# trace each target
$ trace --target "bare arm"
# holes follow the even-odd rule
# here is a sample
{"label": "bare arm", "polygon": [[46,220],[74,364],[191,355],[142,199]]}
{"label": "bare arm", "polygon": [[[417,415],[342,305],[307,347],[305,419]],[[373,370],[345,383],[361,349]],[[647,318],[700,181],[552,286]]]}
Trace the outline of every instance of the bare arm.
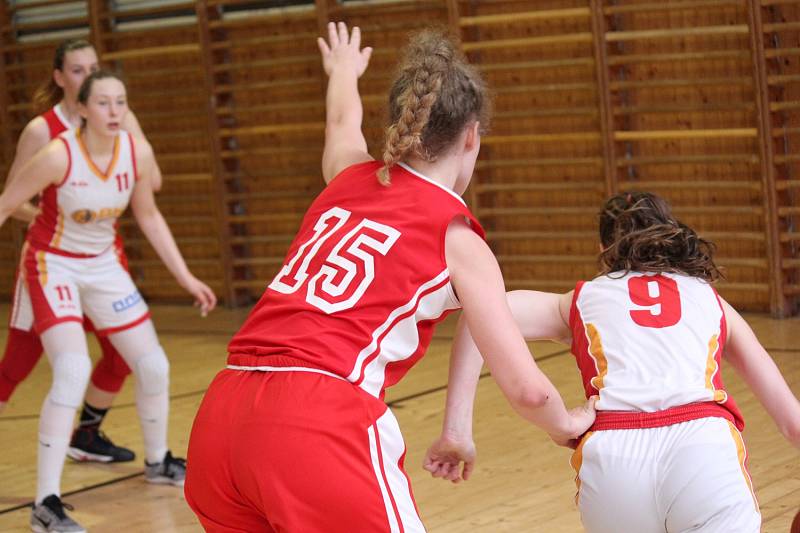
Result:
{"label": "bare arm", "polygon": [[147,147],[139,146],[137,150],[136,157],[139,176],[132,196],[131,203],[134,216],[142,231],[168,269],[176,279],[181,286],[194,296],[204,316],[216,306],[216,298],[211,289],[192,275],[176,244],[172,234],[167,224],[155,203],[151,182],[153,170],[155,163],[152,151]]}
{"label": "bare arm", "polygon": [[[40,117],[37,117],[28,123],[22,132],[18,141],[14,158],[8,172],[8,174],[5,184],[5,189],[16,179],[22,166],[32,158],[36,153],[50,142],[50,135],[48,127],[44,119]],[[24,202],[13,212],[11,216],[26,223],[30,223],[38,213],[38,209],[29,200]]]}
{"label": "bare arm", "polygon": [[[129,110],[124,119],[122,124],[122,128],[132,134],[136,141],[136,147],[142,147],[147,146],[152,153],[152,147],[143,132],[137,118],[132,110]],[[151,186],[154,192],[160,192],[162,185],[162,174],[157,162],[154,157],[154,167],[151,173]]]}
{"label": "bare arm", "polygon": [[[594,416],[568,413],[559,393],[535,363],[519,330],[508,303],[500,270],[494,257],[485,242],[463,223],[452,223],[447,234],[447,261],[452,280],[463,306],[464,318],[474,340],[496,381],[514,409],[522,416],[548,432],[558,442],[566,442],[582,434],[593,422]],[[454,394],[475,396],[473,390],[462,392],[454,390]],[[468,359],[475,360],[474,352]]]}
{"label": "bare arm", "polygon": [[774,421],[785,438],[796,447],[800,447],[800,403],[790,389],[773,360],[758,340],[749,325],[733,307],[723,300],[722,301],[729,332],[724,354],[726,358],[745,381],[753,393]]}
{"label": "bare arm", "polygon": [[69,155],[65,145],[61,140],[57,139],[51,142],[21,166],[14,176],[6,186],[3,193],[0,197],[0,227],[13,214],[18,207],[50,185],[60,183],[65,178],[69,163]]}
{"label": "bare arm", "polygon": [[340,172],[348,166],[373,159],[367,152],[367,144],[361,129],[363,114],[363,109],[358,90],[358,79],[366,69],[372,52],[370,47],[360,50],[360,28],[354,27],[350,36],[344,23],[335,24],[331,22],[328,26],[329,39],[327,44],[323,38],[318,38],[318,44],[322,56],[324,68],[329,77],[326,98],[326,118],[325,143],[322,160],[323,177],[327,185]]}

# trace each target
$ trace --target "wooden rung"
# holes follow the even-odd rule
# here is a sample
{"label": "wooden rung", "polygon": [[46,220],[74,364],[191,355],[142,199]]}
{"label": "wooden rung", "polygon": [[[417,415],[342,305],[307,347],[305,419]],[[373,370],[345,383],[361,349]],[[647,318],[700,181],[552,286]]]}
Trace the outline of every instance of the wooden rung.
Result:
{"label": "wooden rung", "polygon": [[52,69],[52,58],[47,60],[37,61],[28,61],[17,63],[6,64],[5,68],[7,72],[15,71],[30,70],[37,70],[41,71],[47,69]]}
{"label": "wooden rung", "polygon": [[460,17],[458,22],[461,27],[525,22],[541,20],[580,18],[587,18],[591,16],[591,10],[588,8],[570,8],[566,9],[561,9],[541,10],[522,12],[477,16],[470,16]]}
{"label": "wooden rung", "polygon": [[750,164],[754,165],[759,163],[759,158],[757,155],[739,154],[721,154],[719,155],[686,155],[664,156],[637,156],[626,158],[618,158],[616,162],[616,167],[623,167],[640,165],[681,164],[726,164],[731,163]]}
{"label": "wooden rung", "polygon": [[758,132],[756,128],[730,128],[732,129],[682,130],[664,130],[642,131],[620,131],[614,132],[614,139],[617,141],[636,141],[670,139],[687,139],[710,138],[754,138],[758,136]]}
{"label": "wooden rung", "polygon": [[540,107],[533,107],[525,109],[516,109],[508,111],[498,112],[493,112],[493,119],[497,120],[504,119],[518,119],[534,117],[548,117],[571,116],[596,117],[600,114],[597,106],[584,106],[556,107],[542,106]]}
{"label": "wooden rung", "polygon": [[481,139],[481,143],[485,145],[517,143],[546,142],[570,142],[591,141],[600,139],[600,132],[577,132],[573,133],[553,133],[531,134],[509,135],[487,135]]}
{"label": "wooden rung", "polygon": [[319,138],[319,144],[316,146],[307,142],[303,143],[295,143],[289,146],[277,147],[252,148],[248,149],[224,150],[220,154],[223,159],[238,159],[244,156],[253,155],[264,155],[273,156],[277,154],[289,154],[308,153],[309,151],[317,150],[321,153],[323,140]]}
{"label": "wooden rung", "polygon": [[306,86],[321,87],[320,83],[318,79],[288,79],[284,80],[264,82],[229,84],[221,84],[216,86],[214,90],[215,94],[230,93],[238,91],[260,91],[266,89],[282,87],[295,87],[304,85]]}
{"label": "wooden rung", "polygon": [[753,82],[751,77],[725,78],[700,78],[670,79],[659,79],[636,81],[616,81],[609,83],[610,90],[636,89],[645,88],[699,86],[717,85],[726,87],[731,86],[752,86]]}
{"label": "wooden rung", "polygon": [[673,206],[673,212],[680,215],[685,214],[701,215],[708,214],[731,215],[735,214],[748,215],[760,215],[764,212],[762,206],[736,205],[703,205],[701,206]]}
{"label": "wooden rung", "polygon": [[[219,242],[219,240],[216,235],[213,236],[204,236],[200,237],[192,236],[181,236],[180,239],[181,246],[196,245],[201,245],[216,246]],[[146,238],[140,237],[124,237],[123,240],[125,246],[138,247],[147,245],[149,242]]]}
{"label": "wooden rung", "polygon": [[[162,259],[144,259],[130,258],[129,261],[133,267],[160,267],[164,266]],[[185,262],[190,266],[212,266],[214,265],[219,266],[220,262],[219,258],[185,258]]]}
{"label": "wooden rung", "polygon": [[800,180],[775,180],[776,189],[783,191],[785,190],[796,189],[800,188]]}
{"label": "wooden rung", "polygon": [[583,58],[573,58],[546,60],[515,62],[510,62],[506,63],[502,62],[487,64],[478,64],[477,67],[483,72],[487,72],[507,70],[512,70],[516,71],[534,69],[551,69],[563,67],[593,67],[595,63],[593,58],[589,57]]}
{"label": "wooden rung", "polygon": [[751,241],[762,242],[764,239],[764,232],[722,231],[710,231],[708,232],[699,232],[700,236],[708,240],[715,241]]}
{"label": "wooden rung", "polygon": [[[245,107],[219,107],[216,110],[218,116],[230,116],[242,113],[251,117],[255,114],[260,112],[279,111],[284,111],[298,109],[307,110],[310,108],[317,108],[321,111],[324,111],[325,103],[322,98],[318,97],[312,101],[304,101],[282,102],[272,104],[256,105],[249,105]],[[376,98],[362,96],[362,103],[372,102],[373,100],[377,101]],[[386,100],[384,96],[381,100]]]}
{"label": "wooden rung", "polygon": [[594,207],[572,206],[532,206],[528,207],[488,207],[479,209],[479,214],[480,218],[491,217],[518,216],[564,215],[595,215],[599,209]]}
{"label": "wooden rung", "polygon": [[800,29],[800,22],[794,21],[792,22],[768,23],[763,24],[762,28],[765,33],[772,32],[776,32],[790,30],[796,30]]}
{"label": "wooden rung", "polygon": [[256,290],[265,291],[267,287],[271,281],[270,279],[263,279],[259,280],[233,280],[230,285],[235,289],[251,289]]}
{"label": "wooden rung", "polygon": [[234,128],[224,128],[219,130],[220,137],[241,136],[261,135],[278,133],[305,132],[324,131],[325,127],[325,122],[312,122],[308,123],[284,124]]}
{"label": "wooden rung", "polygon": [[66,18],[41,22],[21,23],[13,24],[2,27],[2,32],[8,34],[15,35],[19,32],[46,30],[52,29],[54,25],[69,27],[89,26],[89,22],[87,16]]}
{"label": "wooden rung", "polygon": [[[248,14],[239,18],[228,18],[221,20],[216,20],[210,21],[208,25],[210,29],[222,29],[242,27],[252,27],[260,21],[269,21],[273,22],[284,21],[307,21],[312,24],[316,24],[316,12],[313,4],[308,5],[299,6],[290,10],[279,10],[265,14],[255,13]],[[227,2],[217,0],[212,4],[221,5],[226,4]]]}
{"label": "wooden rung", "polygon": [[779,207],[777,211],[779,216],[785,216],[800,215],[800,206],[793,206],[791,207]]}
{"label": "wooden rung", "polygon": [[7,9],[10,14],[29,9],[34,9],[44,7],[54,6],[62,4],[74,3],[74,0],[43,0],[39,1],[32,1],[19,4],[16,2],[11,2]]}
{"label": "wooden rung", "polygon": [[319,60],[319,54],[309,55],[296,55],[292,56],[275,58],[266,60],[249,61],[238,63],[232,63],[216,65],[211,68],[214,73],[218,73],[267,67],[273,67],[285,65],[295,65],[306,63],[312,63],[316,64]]}
{"label": "wooden rung", "polygon": [[295,236],[294,234],[271,234],[269,235],[257,235],[233,236],[229,238],[229,242],[235,244],[260,244],[283,243],[291,243]]}
{"label": "wooden rung", "polygon": [[767,293],[770,289],[770,283],[757,283],[735,282],[720,281],[716,286],[723,291],[733,291],[756,292],[762,292]]}
{"label": "wooden rung", "polygon": [[[169,225],[176,224],[193,224],[206,226],[215,222],[215,217],[208,215],[194,215],[182,216],[164,215]],[[120,226],[128,227],[132,226],[136,226],[135,220],[131,218],[121,218],[119,221]]]}
{"label": "wooden rung", "polygon": [[775,86],[786,85],[800,82],[800,75],[773,75],[767,77],[767,81],[769,85]]}
{"label": "wooden rung", "polygon": [[290,213],[277,213],[255,214],[233,215],[228,215],[225,217],[227,221],[232,224],[236,224],[256,222],[280,222],[301,220],[303,213],[295,212]]}
{"label": "wooden rung", "polygon": [[230,203],[251,200],[286,198],[312,198],[319,192],[320,188],[311,191],[308,187],[303,189],[268,190],[262,191],[254,191],[238,193],[229,193],[225,195],[225,200]]}
{"label": "wooden rung", "polygon": [[788,284],[783,286],[783,291],[785,295],[793,296],[800,295],[800,285],[794,284]]}
{"label": "wooden rung", "polygon": [[605,184],[601,182],[588,181],[572,182],[568,181],[552,182],[534,182],[512,183],[478,183],[475,191],[479,193],[494,192],[523,191],[567,191],[582,190],[580,191],[592,190],[605,191]]}
{"label": "wooden rung", "polygon": [[[136,111],[136,115],[140,122],[145,122],[145,119],[151,119],[155,121],[159,121],[172,118],[185,118],[207,116],[207,109],[202,108],[194,107],[169,111],[148,111],[144,112]],[[145,127],[146,131],[149,128]]]}
{"label": "wooden rung", "polygon": [[769,107],[771,112],[775,112],[779,111],[788,110],[800,109],[800,101],[788,101],[784,102],[776,102],[770,103]]}
{"label": "wooden rung", "polygon": [[675,28],[648,30],[624,31],[617,31],[607,32],[605,36],[607,42],[619,42],[635,40],[649,40],[663,38],[667,38],[697,36],[705,37],[723,35],[749,35],[749,27],[745,24],[737,25],[705,26],[696,27]]}
{"label": "wooden rung", "polygon": [[496,258],[500,264],[515,263],[554,263],[558,264],[565,263],[583,263],[592,264],[597,262],[596,256],[590,255],[559,255],[537,254],[526,254],[524,255],[497,255]]}
{"label": "wooden rung", "polygon": [[608,61],[609,65],[615,66],[639,63],[666,62],[677,62],[702,61],[728,59],[735,59],[750,60],[750,52],[747,50],[724,50],[720,51],[668,53],[637,54],[609,56]]}
{"label": "wooden rung", "polygon": [[596,87],[596,83],[545,83],[541,84],[535,84],[515,85],[504,87],[499,87],[493,91],[497,95],[521,93],[552,92],[556,92],[567,91],[571,92],[582,91],[595,91]]}
{"label": "wooden rung", "polygon": [[131,50],[108,52],[102,55],[103,61],[110,61],[123,59],[149,57],[152,56],[163,56],[196,53],[200,53],[200,46],[197,44],[184,44],[180,45],[159,46],[147,48],[138,48]]}
{"label": "wooden rung", "polygon": [[707,104],[703,103],[691,104],[672,104],[632,106],[612,109],[614,116],[623,116],[640,114],[661,113],[679,113],[690,112],[703,113],[734,112],[746,112],[755,110],[755,105],[751,102],[737,102],[733,103],[713,103]]}
{"label": "wooden rung", "polygon": [[154,18],[160,18],[175,13],[176,15],[185,13],[187,10],[191,10],[191,14],[195,15],[195,2],[185,2],[183,3],[176,3],[144,8],[120,9],[115,10],[102,14],[100,18],[111,19],[123,19],[133,17],[139,18],[143,16],[154,15]]}
{"label": "wooden rung", "polygon": [[[564,158],[546,158],[524,159],[503,159],[495,158],[487,160],[479,160],[476,165],[477,169],[488,168],[513,167],[536,167],[559,166],[588,166],[601,167],[603,164],[603,159],[599,157],[573,157],[575,158],[566,157]],[[481,143],[486,143],[483,139]]]}
{"label": "wooden rung", "polygon": [[780,240],[782,243],[786,243],[800,241],[800,232],[782,232],[780,235]]}
{"label": "wooden rung", "polygon": [[575,288],[577,280],[554,280],[532,279],[517,280],[513,279],[505,279],[506,290],[540,289],[546,287],[551,287],[561,289],[567,291]]}
{"label": "wooden rung", "polygon": [[800,4],[797,0],[760,0],[760,5],[764,7],[778,5],[789,5],[793,4],[795,5]]}
{"label": "wooden rung", "polygon": [[705,189],[715,190],[720,189],[748,189],[756,191],[761,191],[761,182],[737,180],[721,180],[717,181],[705,180],[689,180],[627,181],[619,181],[619,188],[627,190],[665,190],[675,189],[679,190],[696,189],[704,190]]}
{"label": "wooden rung", "polygon": [[488,231],[486,235],[487,240],[493,241],[500,240],[595,240],[599,239],[597,230],[593,231]]}
{"label": "wooden rung", "polygon": [[466,52],[479,50],[506,49],[517,47],[528,47],[575,43],[592,43],[592,34],[587,32],[581,33],[553,35],[535,37],[511,39],[488,40],[473,42],[466,42],[462,44],[462,49]]}
{"label": "wooden rung", "polygon": [[791,154],[787,155],[778,155],[774,156],[774,163],[779,164],[792,163],[800,161],[800,154]]}
{"label": "wooden rung", "polygon": [[785,57],[797,56],[800,55],[800,47],[795,47],[791,48],[766,49],[764,53],[766,58]]}
{"label": "wooden rung", "polygon": [[287,42],[287,41],[300,42],[304,40],[308,41],[312,40],[317,36],[317,32],[299,33],[290,33],[286,33],[257,37],[237,39],[222,41],[212,42],[210,48],[213,50],[230,49],[246,47],[261,46]]}
{"label": "wooden rung", "polygon": [[274,265],[276,266],[283,265],[285,257],[247,257],[245,258],[234,258],[232,262],[234,266],[253,266]]}
{"label": "wooden rung", "polygon": [[800,259],[799,259],[793,258],[795,259],[783,259],[781,260],[781,264],[782,268],[787,269],[791,269],[800,268]]}
{"label": "wooden rung", "polygon": [[202,152],[170,152],[156,155],[159,161],[201,161],[209,159],[209,154]]}
{"label": "wooden rung", "polygon": [[732,257],[718,257],[717,262],[724,267],[753,268],[765,269],[769,267],[767,260],[763,258],[754,258]]}
{"label": "wooden rung", "polygon": [[697,9],[712,7],[737,6],[741,7],[745,4],[743,0],[696,0],[692,1],[677,1],[615,6],[608,6],[603,8],[604,15],[627,14],[637,14],[646,12]]}

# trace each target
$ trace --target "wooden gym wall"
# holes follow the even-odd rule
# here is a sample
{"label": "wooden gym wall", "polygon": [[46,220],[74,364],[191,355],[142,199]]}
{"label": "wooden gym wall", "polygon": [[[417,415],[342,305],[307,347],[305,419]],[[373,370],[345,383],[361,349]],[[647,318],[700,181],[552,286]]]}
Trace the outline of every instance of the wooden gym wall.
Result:
{"label": "wooden gym wall", "polygon": [[[104,62],[125,72],[131,105],[155,148],[165,179],[158,201],[192,269],[231,304],[245,304],[258,296],[276,272],[307,205],[322,186],[319,169],[324,123],[324,78],[314,40],[329,18],[360,25],[375,54],[360,87],[365,104],[365,129],[373,156],[380,157],[386,94],[400,49],[410,30],[436,22],[459,34],[464,52],[482,70],[494,92],[495,113],[467,199],[488,231],[488,239],[503,268],[508,287],[564,291],[596,272],[596,212],[607,194],[624,190],[652,190],[669,198],[681,218],[718,244],[719,261],[728,271],[719,291],[737,307],[785,316],[796,311],[800,288],[799,233],[796,229],[800,122],[800,0],[618,0],[428,0],[328,3],[265,9],[276,3],[245,0],[145,3],[86,2],[83,18],[48,22],[76,27],[95,42]],[[0,124],[2,165],[8,165],[18,133],[32,114],[28,104],[33,87],[47,77],[55,40],[24,42],[24,33],[38,30],[21,24],[14,9],[4,2],[0,16],[2,30]],[[151,300],[178,299],[183,295],[130,220],[122,224],[137,284]],[[5,227],[0,252],[0,291],[9,294],[19,237]],[[31,9],[77,2],[31,0]]]}

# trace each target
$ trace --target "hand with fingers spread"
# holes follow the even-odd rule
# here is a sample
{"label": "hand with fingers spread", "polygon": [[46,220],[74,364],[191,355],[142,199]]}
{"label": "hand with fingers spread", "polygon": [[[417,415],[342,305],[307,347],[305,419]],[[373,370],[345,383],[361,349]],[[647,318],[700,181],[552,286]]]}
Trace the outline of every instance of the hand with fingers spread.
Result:
{"label": "hand with fingers spread", "polygon": [[360,49],[361,39],[360,27],[355,26],[350,33],[345,22],[328,22],[328,43],[320,36],[317,41],[322,56],[324,71],[329,76],[338,68],[353,68],[357,77],[361,76],[367,68],[373,50],[370,46]]}
{"label": "hand with fingers spread", "polygon": [[442,434],[430,447],[426,452],[423,464],[423,468],[431,473],[432,477],[441,478],[456,483],[468,480],[474,468],[476,457],[476,451],[474,443],[471,438]]}

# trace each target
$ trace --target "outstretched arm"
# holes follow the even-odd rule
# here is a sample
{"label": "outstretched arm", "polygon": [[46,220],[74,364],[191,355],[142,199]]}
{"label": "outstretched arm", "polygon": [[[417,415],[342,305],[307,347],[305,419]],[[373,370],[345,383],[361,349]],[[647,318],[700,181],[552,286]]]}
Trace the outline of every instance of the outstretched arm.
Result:
{"label": "outstretched arm", "polygon": [[728,336],[724,356],[741,376],[775,422],[784,437],[796,447],[800,447],[800,404],[783,377],[773,360],[758,340],[749,325],[734,308],[722,299],[723,307],[728,327]]}
{"label": "outstretched arm", "polygon": [[7,183],[3,193],[0,197],[0,226],[22,205],[51,184],[58,184],[65,178],[69,165],[69,155],[66,147],[60,138],[52,141],[25,163],[20,168]]}
{"label": "outstretched arm", "polygon": [[203,317],[216,306],[216,297],[209,287],[195,277],[189,270],[175,242],[172,234],[167,224],[155,203],[151,182],[154,163],[154,158],[151,150],[147,147],[138,147],[136,156],[139,175],[132,197],[131,202],[133,213],[141,230],[165,265],[181,286],[194,296],[196,305],[200,307]]}
{"label": "outstretched arm", "polygon": [[367,144],[361,129],[363,114],[363,109],[358,90],[358,78],[365,72],[372,52],[370,46],[360,50],[360,29],[355,26],[350,34],[344,22],[336,24],[331,21],[328,25],[328,43],[321,37],[317,40],[323,62],[324,69],[329,78],[326,97],[326,118],[325,141],[322,162],[323,177],[327,185],[340,172],[348,166],[373,159],[367,151]]}

